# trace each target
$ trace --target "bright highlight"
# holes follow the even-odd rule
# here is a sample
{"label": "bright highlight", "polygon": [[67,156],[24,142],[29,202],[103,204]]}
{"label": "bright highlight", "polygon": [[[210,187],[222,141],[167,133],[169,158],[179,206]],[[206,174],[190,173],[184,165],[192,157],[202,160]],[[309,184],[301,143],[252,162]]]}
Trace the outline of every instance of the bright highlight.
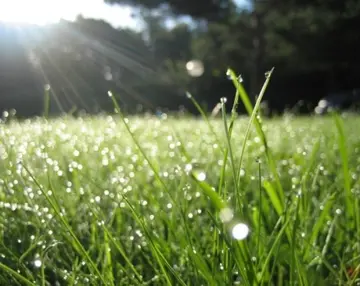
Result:
{"label": "bright highlight", "polygon": [[105,4],[103,0],[20,0],[12,1],[8,0],[0,1],[0,21],[16,24],[28,24],[45,25],[59,22],[62,19],[70,21],[74,21],[79,14],[86,18],[103,19],[107,21],[116,27],[121,26],[137,27],[136,20],[132,18],[132,11],[130,7],[122,7],[114,5],[112,6]]}
{"label": "bright highlight", "polygon": [[242,223],[237,223],[232,229],[232,235],[235,239],[239,240],[243,240],[244,239],[248,236],[249,232],[249,228],[246,224]]}

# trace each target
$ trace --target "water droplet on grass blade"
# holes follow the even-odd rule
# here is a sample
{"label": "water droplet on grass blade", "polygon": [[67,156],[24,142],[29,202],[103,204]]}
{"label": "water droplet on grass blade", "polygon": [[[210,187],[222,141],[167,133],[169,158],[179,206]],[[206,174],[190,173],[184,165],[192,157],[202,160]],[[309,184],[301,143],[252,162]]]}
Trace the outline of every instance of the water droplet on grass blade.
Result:
{"label": "water droplet on grass blade", "polygon": [[265,77],[266,79],[270,77],[271,73],[271,71],[267,71],[266,73],[265,71]]}
{"label": "water droplet on grass blade", "polygon": [[233,219],[234,215],[232,209],[228,208],[225,208],[221,210],[219,214],[220,218],[224,223],[229,222]]}
{"label": "water droplet on grass blade", "polygon": [[240,169],[240,173],[239,173],[241,177],[244,177],[245,175],[245,170],[244,169]]}
{"label": "water droplet on grass blade", "polygon": [[35,259],[37,260],[33,260],[35,261],[33,262],[35,267],[39,268],[40,266],[41,268],[42,262],[40,259]]}
{"label": "water droplet on grass blade", "polygon": [[229,80],[231,80],[231,72],[229,68],[226,72],[226,75]]}
{"label": "water droplet on grass blade", "polygon": [[206,173],[202,170],[194,170],[193,173],[194,177],[199,181],[205,181],[206,177]]}
{"label": "water droplet on grass blade", "polygon": [[246,224],[242,223],[239,223],[234,226],[233,227],[231,233],[232,231],[232,236],[237,240],[242,240],[246,238],[248,236],[249,232],[249,228]]}
{"label": "water droplet on grass blade", "polygon": [[192,164],[186,164],[185,167],[185,172],[187,173],[191,172],[193,167]]}
{"label": "water droplet on grass blade", "polygon": [[227,98],[226,97],[222,97],[220,100],[221,103],[224,104],[227,102]]}

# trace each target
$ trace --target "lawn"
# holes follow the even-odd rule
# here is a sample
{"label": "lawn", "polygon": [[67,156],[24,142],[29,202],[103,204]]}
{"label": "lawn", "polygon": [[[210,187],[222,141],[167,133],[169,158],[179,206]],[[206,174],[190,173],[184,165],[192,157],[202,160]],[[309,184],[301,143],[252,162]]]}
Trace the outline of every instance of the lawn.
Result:
{"label": "lawn", "polygon": [[[202,117],[150,116],[125,116],[118,106],[114,95],[109,92],[117,113],[113,115],[47,118],[48,96],[45,105],[44,117],[30,120],[7,120],[0,125],[0,285],[360,285],[360,117],[352,114],[299,117],[289,114],[273,119],[262,118],[259,107],[265,88],[261,92],[253,108],[236,76],[230,71],[229,75],[237,89],[234,107],[227,106],[226,99],[221,99],[218,117],[206,117],[193,97],[188,93],[188,97],[198,108]],[[236,116],[235,107],[241,99],[250,116]],[[270,72],[264,86],[269,82]]]}
{"label": "lawn", "polygon": [[[230,140],[231,151],[225,156],[229,146],[222,119],[212,119],[208,122],[198,118],[183,118],[129,117],[123,122],[120,116],[86,117],[78,119],[67,117],[49,120],[36,119],[0,125],[0,176],[0,285],[143,285],[357,285],[360,261],[359,229],[360,167],[360,118],[352,115],[341,117],[342,129],[331,116],[300,118],[289,116],[268,120],[263,119],[262,125],[269,148],[265,148],[260,136],[251,128],[242,157],[242,149],[249,118],[239,118],[235,120]],[[271,152],[270,162],[266,152]],[[240,157],[243,164],[239,170]]]}

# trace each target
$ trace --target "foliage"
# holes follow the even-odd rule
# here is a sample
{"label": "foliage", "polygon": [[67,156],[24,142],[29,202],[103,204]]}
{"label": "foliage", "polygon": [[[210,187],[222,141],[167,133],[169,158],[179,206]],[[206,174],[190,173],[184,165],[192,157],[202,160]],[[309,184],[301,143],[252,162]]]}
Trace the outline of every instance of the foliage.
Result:
{"label": "foliage", "polygon": [[145,0],[104,0],[108,3],[120,3],[123,5],[137,6],[144,7],[148,9],[157,9],[166,7],[170,9],[174,14],[182,14],[189,15],[196,18],[201,18],[209,20],[221,20],[226,18],[231,10],[234,6],[232,0],[199,0],[195,1],[183,0],[182,1],[176,0],[170,0],[166,1],[160,0],[153,0],[149,1]]}

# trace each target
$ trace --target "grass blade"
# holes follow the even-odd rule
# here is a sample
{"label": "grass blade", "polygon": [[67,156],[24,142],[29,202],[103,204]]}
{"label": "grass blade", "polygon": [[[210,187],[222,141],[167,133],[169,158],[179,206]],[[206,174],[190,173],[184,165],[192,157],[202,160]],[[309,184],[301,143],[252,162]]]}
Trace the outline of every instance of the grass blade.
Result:
{"label": "grass blade", "polygon": [[348,160],[348,153],[346,143],[346,139],[344,130],[343,123],[340,118],[336,113],[334,116],[335,120],[335,124],[337,128],[338,134],[339,135],[338,140],[339,148],[342,161],[343,172],[344,182],[345,195],[346,213],[349,225],[349,229],[353,227],[353,220],[355,216],[354,211],[354,202],[356,202],[353,197],[351,190],[351,183],[350,179],[351,177],[349,169]]}
{"label": "grass blade", "polygon": [[35,286],[37,285],[33,283],[17,272],[5,265],[0,262],[0,269],[1,269],[5,272],[6,272],[16,278],[23,283],[23,285]]}

